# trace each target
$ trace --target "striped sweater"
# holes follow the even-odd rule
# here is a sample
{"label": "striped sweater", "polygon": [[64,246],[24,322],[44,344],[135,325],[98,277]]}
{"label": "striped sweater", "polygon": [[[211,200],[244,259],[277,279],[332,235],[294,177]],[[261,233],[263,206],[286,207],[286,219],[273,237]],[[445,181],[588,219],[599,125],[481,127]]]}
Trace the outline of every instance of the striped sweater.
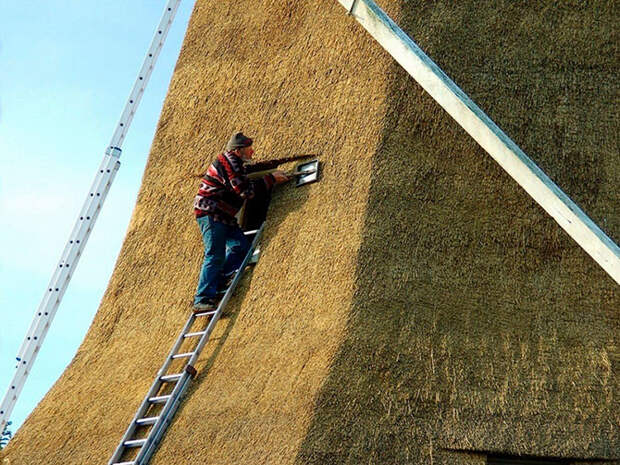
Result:
{"label": "striped sweater", "polygon": [[254,180],[248,179],[246,168],[237,150],[227,151],[217,156],[216,160],[211,164],[203,177],[197,194],[194,200],[194,212],[197,218],[208,215],[212,216],[214,220],[231,225],[236,225],[237,221],[235,217],[245,200],[253,198],[257,195],[264,195],[271,190],[275,182],[273,175],[269,174],[260,179]]}

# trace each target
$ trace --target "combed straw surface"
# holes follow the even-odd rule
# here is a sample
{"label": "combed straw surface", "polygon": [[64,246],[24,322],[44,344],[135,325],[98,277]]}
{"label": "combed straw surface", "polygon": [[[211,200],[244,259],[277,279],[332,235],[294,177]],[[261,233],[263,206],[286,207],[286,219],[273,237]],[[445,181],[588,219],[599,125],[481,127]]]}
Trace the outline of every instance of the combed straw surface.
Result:
{"label": "combed straw surface", "polygon": [[[619,460],[618,339],[619,322],[617,285],[457,126],[334,1],[231,1],[198,0],[160,119],[135,211],[113,276],[98,313],[73,362],[0,455],[8,465],[106,464],[188,314],[203,250],[190,205],[198,184],[191,174],[203,170],[235,129],[254,136],[260,160],[302,152],[321,153],[322,181],[299,189],[287,185],[276,193],[270,209],[260,262],[246,277],[198,364],[199,373],[152,463],[157,464],[484,464],[486,452]],[[613,2],[413,1],[379,2],[454,80],[616,241],[620,236],[617,89],[617,40]]]}

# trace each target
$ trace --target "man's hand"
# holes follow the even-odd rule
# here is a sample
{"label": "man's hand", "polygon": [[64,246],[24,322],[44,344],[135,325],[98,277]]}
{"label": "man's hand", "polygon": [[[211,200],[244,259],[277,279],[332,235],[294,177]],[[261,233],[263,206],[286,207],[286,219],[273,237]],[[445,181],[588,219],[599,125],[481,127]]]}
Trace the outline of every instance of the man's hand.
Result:
{"label": "man's hand", "polygon": [[273,176],[276,183],[277,184],[282,184],[287,182],[292,178],[287,175],[287,174],[280,170],[276,170],[271,173]]}

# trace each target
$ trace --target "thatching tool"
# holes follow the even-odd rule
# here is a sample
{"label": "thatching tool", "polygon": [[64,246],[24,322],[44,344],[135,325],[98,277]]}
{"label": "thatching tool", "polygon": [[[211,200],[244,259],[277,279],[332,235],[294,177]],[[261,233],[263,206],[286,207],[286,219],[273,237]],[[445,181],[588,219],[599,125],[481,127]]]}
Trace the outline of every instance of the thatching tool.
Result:
{"label": "thatching tool", "polygon": [[319,167],[319,160],[315,159],[307,162],[302,163],[295,167],[295,169],[285,174],[291,178],[297,178],[296,183],[296,187],[318,181]]}
{"label": "thatching tool", "polygon": [[316,158],[319,154],[297,154],[292,156],[253,163],[246,166],[246,171],[248,174],[256,172],[259,172],[276,169],[278,167],[283,164],[291,162],[311,158]]}

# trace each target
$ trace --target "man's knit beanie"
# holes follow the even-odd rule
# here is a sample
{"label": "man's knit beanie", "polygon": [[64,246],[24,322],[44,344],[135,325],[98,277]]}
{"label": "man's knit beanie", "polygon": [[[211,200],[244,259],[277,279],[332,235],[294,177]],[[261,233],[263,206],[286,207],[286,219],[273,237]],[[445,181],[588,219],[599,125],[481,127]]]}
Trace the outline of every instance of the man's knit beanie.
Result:
{"label": "man's knit beanie", "polygon": [[230,151],[242,148],[251,146],[253,144],[253,140],[251,138],[247,137],[241,132],[236,132],[238,133],[233,134],[228,143],[226,147],[226,150]]}

